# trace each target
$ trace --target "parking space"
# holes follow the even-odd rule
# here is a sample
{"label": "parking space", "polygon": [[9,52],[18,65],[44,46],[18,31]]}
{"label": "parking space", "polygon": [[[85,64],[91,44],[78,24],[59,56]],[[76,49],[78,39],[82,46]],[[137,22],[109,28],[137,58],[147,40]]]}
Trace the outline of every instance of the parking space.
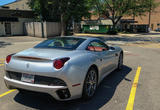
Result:
{"label": "parking space", "polygon": [[0,59],[0,66],[3,66],[4,64],[5,59],[4,61],[4,59]]}
{"label": "parking space", "polygon": [[[160,48],[149,48],[145,46],[129,45],[121,45],[124,51],[124,66],[123,70],[119,71],[115,71],[103,80],[103,81],[98,88],[96,93],[94,97],[89,101],[83,101],[80,99],[75,100],[66,102],[60,102],[56,101],[49,96],[45,94],[33,94],[29,93],[25,94],[19,93],[18,90],[10,91],[6,88],[3,80],[4,72],[4,64],[5,56],[9,54],[17,52],[32,47],[44,39],[28,40],[20,41],[13,38],[13,42],[4,38],[2,40],[0,37],[0,42],[5,42],[6,45],[0,43],[0,101],[0,110],[34,110],[38,109],[47,110],[95,110],[99,109],[102,110],[159,110],[160,108],[160,90],[159,86],[160,80],[159,68],[160,62],[159,63],[160,55]],[[141,67],[141,69],[138,73],[137,70],[138,67]],[[128,109],[127,107],[128,104],[133,104],[133,107],[130,105]],[[137,74],[140,76],[135,77]],[[33,39],[32,37],[28,39]],[[135,94],[134,96],[134,92],[136,92]],[[131,99],[135,98],[135,100]]]}

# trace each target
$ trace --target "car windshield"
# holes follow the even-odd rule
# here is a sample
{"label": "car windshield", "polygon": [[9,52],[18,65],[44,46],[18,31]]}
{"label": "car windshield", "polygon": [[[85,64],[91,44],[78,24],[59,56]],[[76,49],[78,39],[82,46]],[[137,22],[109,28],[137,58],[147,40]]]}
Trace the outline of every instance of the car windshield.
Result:
{"label": "car windshield", "polygon": [[74,50],[75,49],[83,42],[86,40],[82,38],[78,38],[66,37],[56,37],[58,38],[54,38],[52,39],[46,40],[35,46],[34,48],[46,48],[61,49]]}

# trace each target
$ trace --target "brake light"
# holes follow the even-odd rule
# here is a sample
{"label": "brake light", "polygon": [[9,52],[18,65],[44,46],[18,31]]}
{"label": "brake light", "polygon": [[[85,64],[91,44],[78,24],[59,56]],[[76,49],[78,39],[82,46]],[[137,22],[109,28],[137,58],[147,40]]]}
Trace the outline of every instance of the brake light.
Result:
{"label": "brake light", "polygon": [[53,65],[55,65],[53,66],[57,69],[61,69],[64,65],[70,58],[63,58],[61,59],[55,60]]}
{"label": "brake light", "polygon": [[9,63],[11,59],[12,55],[8,55],[6,58],[6,63]]}

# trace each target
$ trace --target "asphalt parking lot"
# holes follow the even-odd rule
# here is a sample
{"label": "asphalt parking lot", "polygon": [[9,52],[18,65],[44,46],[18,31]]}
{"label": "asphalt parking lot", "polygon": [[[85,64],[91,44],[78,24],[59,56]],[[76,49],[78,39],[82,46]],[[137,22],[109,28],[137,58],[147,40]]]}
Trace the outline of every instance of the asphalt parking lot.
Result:
{"label": "asphalt parking lot", "polygon": [[[160,70],[159,66],[160,64],[159,59],[160,61],[160,48],[155,46],[150,48],[147,46],[136,44],[130,45],[126,44],[120,45],[124,51],[124,66],[123,70],[119,71],[115,71],[111,74],[105,78],[98,88],[96,93],[94,97],[89,101],[85,101],[79,100],[81,99],[65,102],[59,102],[46,95],[42,94],[23,94],[18,92],[18,90],[13,90],[11,91],[6,88],[3,81],[4,71],[4,62],[5,58],[8,54],[15,53],[28,48],[32,47],[44,39],[39,38],[25,37],[10,37],[8,38],[0,38],[0,110],[35,110],[39,109],[44,110],[98,110],[96,109],[105,110],[160,110],[160,104],[159,106],[160,100]],[[141,71],[137,72],[137,67],[141,68]],[[128,109],[127,107],[128,103],[130,105]],[[135,97],[134,94],[135,90],[136,92]],[[139,74],[139,76],[135,75]],[[131,99],[135,98],[135,100]]]}

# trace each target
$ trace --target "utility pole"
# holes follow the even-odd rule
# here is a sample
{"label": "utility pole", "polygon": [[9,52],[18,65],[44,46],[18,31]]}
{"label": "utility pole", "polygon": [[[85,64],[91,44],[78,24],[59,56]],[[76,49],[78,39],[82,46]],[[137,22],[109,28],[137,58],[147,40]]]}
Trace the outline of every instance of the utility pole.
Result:
{"label": "utility pole", "polygon": [[152,29],[150,28],[151,22],[151,0],[150,0],[150,4],[149,17],[149,22],[148,20],[149,29]]}
{"label": "utility pole", "polygon": [[41,28],[42,34],[42,38],[44,38],[44,29],[43,22],[43,18],[41,14],[40,16]]}

